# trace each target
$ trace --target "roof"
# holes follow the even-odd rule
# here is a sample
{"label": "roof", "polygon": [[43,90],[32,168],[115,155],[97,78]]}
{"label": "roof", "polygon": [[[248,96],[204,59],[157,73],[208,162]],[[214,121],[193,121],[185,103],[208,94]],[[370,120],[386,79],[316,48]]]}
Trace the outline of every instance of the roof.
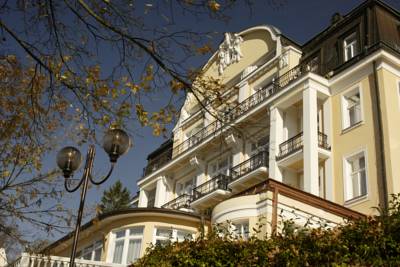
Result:
{"label": "roof", "polygon": [[391,13],[396,16],[400,17],[400,13],[396,9],[385,3],[379,0],[367,0],[353,9],[351,11],[344,15],[342,17],[338,22],[331,24],[328,25],[325,29],[318,33],[313,37],[303,44],[302,47],[303,48],[306,46],[310,45],[310,43],[319,41],[321,39],[329,35],[332,31],[336,30],[353,18],[358,13],[362,11],[367,7],[369,6],[378,5],[384,8]]}
{"label": "roof", "polygon": [[170,139],[169,139],[160,145],[159,147],[149,154],[148,153],[147,160],[148,160],[155,157],[166,149],[170,146],[172,146],[173,142],[172,138]]}
{"label": "roof", "polygon": [[[151,215],[155,213],[164,214],[183,216],[188,218],[201,220],[204,219],[209,222],[209,217],[202,218],[202,216],[194,213],[177,210],[158,208],[126,208],[128,209],[123,209],[101,214],[94,218],[80,227],[81,232],[89,228],[93,225],[98,223],[108,218],[120,215],[149,213],[147,214]],[[72,238],[75,231],[71,231],[71,232],[54,242],[45,248],[41,252],[43,253],[50,250],[54,248],[60,244]]]}

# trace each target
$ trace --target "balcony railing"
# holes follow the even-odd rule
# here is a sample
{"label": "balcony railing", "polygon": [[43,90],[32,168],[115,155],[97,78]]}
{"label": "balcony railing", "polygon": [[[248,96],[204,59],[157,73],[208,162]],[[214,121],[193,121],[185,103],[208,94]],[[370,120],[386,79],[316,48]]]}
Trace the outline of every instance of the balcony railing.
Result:
{"label": "balcony railing", "polygon": [[268,162],[269,154],[267,151],[262,151],[245,161],[231,168],[231,181],[232,181],[236,180],[245,175],[259,168],[264,166],[268,166]]}
{"label": "balcony railing", "polygon": [[[70,263],[70,259],[66,257],[52,256],[36,254],[22,253],[21,257],[16,260],[12,263],[6,266],[9,267],[69,267]],[[79,259],[75,259],[75,266],[78,267],[126,267],[126,264],[120,264],[108,263],[101,261],[95,261]]]}
{"label": "balcony railing", "polygon": [[229,181],[230,182],[231,178],[226,175],[220,174],[208,181],[200,185],[193,189],[193,201],[194,201],[217,190],[219,189],[227,191],[229,191],[228,186]]}
{"label": "balcony railing", "polygon": [[148,175],[166,164],[170,160],[182,154],[192,148],[202,143],[205,139],[221,130],[225,127],[257,106],[265,101],[295,80],[312,70],[312,66],[308,65],[298,65],[284,74],[273,80],[273,82],[262,88],[227,112],[224,117],[211,123],[184,141],[163,153],[168,153],[173,156],[167,161],[161,161],[157,164],[157,168],[145,168],[144,176]]}
{"label": "balcony railing", "polygon": [[296,135],[284,142],[279,145],[279,154],[277,158],[277,160],[281,159],[303,148],[303,132],[300,133]]}
{"label": "balcony railing", "polygon": [[192,196],[188,194],[183,194],[179,196],[171,201],[168,202],[162,206],[162,208],[171,209],[177,210],[181,208],[190,208],[190,203],[192,200]]}
{"label": "balcony railing", "polygon": [[330,150],[330,146],[328,144],[327,139],[327,135],[321,132],[318,132],[318,146],[321,148],[328,150]]}
{"label": "balcony railing", "polygon": [[[303,132],[302,132],[291,138],[279,145],[279,155],[277,156],[277,160],[279,160],[290,155],[303,148]],[[330,150],[330,147],[327,142],[327,135],[323,133],[319,132],[318,133],[318,146],[323,149]]]}
{"label": "balcony railing", "polygon": [[309,62],[306,64],[300,64],[296,66],[277,78],[273,80],[274,91],[277,91],[282,88],[287,86],[294,81],[301,77],[305,74],[307,73],[318,69],[318,64],[315,62]]}
{"label": "balcony railing", "polygon": [[155,157],[157,158],[148,163],[148,165],[144,168],[143,169],[143,176],[145,176],[155,171],[166,164],[167,163],[172,159],[171,149],[168,149],[168,150],[161,152],[159,156]]}

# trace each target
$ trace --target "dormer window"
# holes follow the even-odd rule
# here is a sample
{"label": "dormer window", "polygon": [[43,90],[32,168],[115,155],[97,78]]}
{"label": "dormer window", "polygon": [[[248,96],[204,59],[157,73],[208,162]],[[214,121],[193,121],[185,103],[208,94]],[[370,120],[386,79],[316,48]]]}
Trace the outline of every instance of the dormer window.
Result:
{"label": "dormer window", "polygon": [[358,54],[358,43],[357,36],[355,32],[354,32],[345,38],[343,42],[344,50],[344,58],[346,62]]}

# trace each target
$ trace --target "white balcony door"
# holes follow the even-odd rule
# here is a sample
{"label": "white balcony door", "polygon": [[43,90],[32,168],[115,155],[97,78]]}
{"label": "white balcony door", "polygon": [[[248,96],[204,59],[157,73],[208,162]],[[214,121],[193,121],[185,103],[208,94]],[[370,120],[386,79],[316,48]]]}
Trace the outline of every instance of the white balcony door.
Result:
{"label": "white balcony door", "polygon": [[179,182],[177,184],[177,189],[176,191],[178,196],[185,194],[192,195],[192,191],[193,189],[196,185],[196,176],[195,176],[190,179],[185,181]]}
{"label": "white balcony door", "polygon": [[209,166],[209,177],[212,178],[218,175],[219,174],[229,175],[230,169],[232,166],[232,157],[231,155],[227,155],[227,156],[222,157],[212,162]]}

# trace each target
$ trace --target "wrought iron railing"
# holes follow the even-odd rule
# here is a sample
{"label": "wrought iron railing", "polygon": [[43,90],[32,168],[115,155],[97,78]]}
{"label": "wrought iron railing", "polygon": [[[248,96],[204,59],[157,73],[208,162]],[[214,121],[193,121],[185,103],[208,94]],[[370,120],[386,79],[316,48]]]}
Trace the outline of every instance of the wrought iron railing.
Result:
{"label": "wrought iron railing", "polygon": [[239,178],[259,168],[264,166],[268,166],[268,163],[269,155],[268,151],[262,151],[247,160],[231,168],[230,175],[231,173],[231,181],[237,180]]}
{"label": "wrought iron railing", "polygon": [[223,124],[220,121],[216,120],[203,128],[184,141],[179,144],[174,146],[173,148],[173,152],[172,157],[175,157],[183,153],[189,149],[194,147],[200,144],[206,138],[214,134],[219,130],[222,129]]}
{"label": "wrought iron railing", "polygon": [[[20,257],[13,262],[5,266],[10,267],[70,267],[70,259],[66,257],[47,255],[36,254],[22,253]],[[120,264],[110,263],[102,261],[96,261],[80,259],[75,259],[75,267],[125,267],[129,265],[125,264]]]}
{"label": "wrought iron railing", "polygon": [[145,168],[143,176],[149,175],[149,174],[163,166],[172,159],[182,154],[192,148],[202,143],[206,139],[224,128],[234,121],[259,105],[286,86],[306,73],[310,71],[313,68],[309,65],[298,65],[284,74],[273,80],[273,82],[262,88],[243,101],[238,104],[227,112],[224,117],[211,123],[184,141],[170,149],[162,153],[173,155],[166,161],[162,160],[154,167]]}
{"label": "wrought iron railing", "polygon": [[[279,145],[279,155],[277,156],[277,160],[279,160],[303,148],[303,132],[302,132],[291,138]],[[318,146],[323,149],[330,150],[330,146],[328,144],[327,139],[327,135],[321,132],[318,132]]]}
{"label": "wrought iron railing", "polygon": [[229,176],[222,174],[220,174],[208,181],[200,185],[193,189],[193,201],[194,201],[219,189],[225,190],[228,191],[228,182],[229,184],[231,178]]}
{"label": "wrought iron railing", "polygon": [[162,208],[171,209],[177,210],[181,208],[190,208],[190,203],[192,200],[192,196],[188,194],[183,194],[168,202],[162,206]]}
{"label": "wrought iron railing", "polygon": [[303,148],[303,132],[300,133],[296,135],[284,142],[279,145],[279,154],[277,157],[278,160],[283,158]]}
{"label": "wrought iron railing", "polygon": [[303,76],[303,75],[307,73],[315,70],[318,69],[318,64],[314,62],[309,62],[306,64],[300,64],[296,66],[274,80],[273,83],[274,90],[275,92],[281,89],[282,88],[287,86],[292,82]]}
{"label": "wrought iron railing", "polygon": [[327,135],[321,132],[318,132],[318,146],[321,148],[328,150],[330,150],[330,147],[327,141]]}
{"label": "wrought iron railing", "polygon": [[167,163],[171,161],[172,157],[172,149],[170,148],[160,153],[157,157],[152,160],[148,162],[147,166],[143,168],[143,177],[150,174],[166,164]]}

